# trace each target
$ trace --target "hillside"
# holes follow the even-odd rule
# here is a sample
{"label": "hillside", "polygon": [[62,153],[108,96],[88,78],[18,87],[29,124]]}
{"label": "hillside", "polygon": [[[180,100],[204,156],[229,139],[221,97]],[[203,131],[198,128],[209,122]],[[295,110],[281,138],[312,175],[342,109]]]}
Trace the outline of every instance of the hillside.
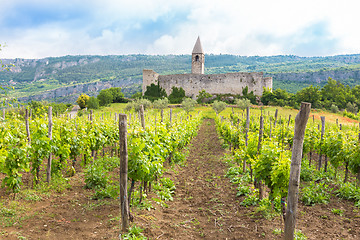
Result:
{"label": "hillside", "polygon": [[[112,56],[75,56],[53,57],[41,59],[4,59],[3,63],[16,65],[9,72],[0,71],[0,84],[7,86],[13,86],[15,90],[10,93],[24,102],[31,99],[53,99],[59,101],[73,101],[80,92],[87,92],[92,95],[104,88],[111,87],[124,87],[125,95],[129,96],[133,93],[141,89],[142,75],[143,68],[152,69],[161,74],[187,73],[191,71],[190,55],[116,55]],[[302,88],[312,84],[322,86],[326,81],[330,77],[352,86],[360,83],[360,54],[352,55],[344,55],[325,57],[272,56],[265,57],[255,56],[250,57],[230,55],[206,55],[205,74],[233,72],[263,72],[267,76],[273,76],[274,88],[281,88],[291,92],[295,92]]]}

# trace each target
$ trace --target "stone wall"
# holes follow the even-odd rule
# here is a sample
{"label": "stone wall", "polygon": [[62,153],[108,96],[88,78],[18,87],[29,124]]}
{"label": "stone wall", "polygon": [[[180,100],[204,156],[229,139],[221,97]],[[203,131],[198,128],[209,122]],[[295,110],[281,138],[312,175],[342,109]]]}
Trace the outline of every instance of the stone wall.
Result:
{"label": "stone wall", "polygon": [[152,84],[152,83],[157,84],[159,76],[159,74],[154,71],[150,69],[144,69],[143,72],[143,81],[142,90],[142,94],[144,94],[146,90],[146,86],[148,86]]}
{"label": "stone wall", "polygon": [[[173,86],[178,87],[182,87],[185,91],[187,96],[194,98],[198,95],[199,91],[204,90],[211,94],[242,94],[242,90],[248,85],[249,91],[253,91],[255,95],[262,95],[263,87],[272,88],[272,78],[268,77],[264,78],[262,72],[248,73],[243,72],[222,74],[213,74],[209,75],[201,74],[186,74],[164,75],[158,75],[153,71],[146,70],[144,76],[143,89],[146,89],[147,85],[158,82],[161,87],[165,89],[168,95],[170,94]],[[150,79],[153,75],[155,78]]]}

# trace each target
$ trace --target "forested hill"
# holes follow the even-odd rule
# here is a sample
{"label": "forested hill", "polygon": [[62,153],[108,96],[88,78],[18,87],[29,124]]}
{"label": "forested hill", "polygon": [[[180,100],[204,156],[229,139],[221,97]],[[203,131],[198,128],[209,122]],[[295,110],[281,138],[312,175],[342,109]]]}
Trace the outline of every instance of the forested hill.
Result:
{"label": "forested hill", "polygon": [[[75,56],[53,57],[42,59],[4,59],[3,63],[16,65],[9,71],[0,71],[0,84],[8,86],[12,86],[16,89],[11,92],[12,96],[21,97],[42,94],[37,99],[44,97],[52,98],[66,97],[67,100],[74,99],[65,96],[72,95],[78,95],[80,91],[95,92],[110,86],[122,86],[128,95],[140,90],[143,69],[152,69],[161,74],[189,73],[191,69],[191,55],[116,55],[112,56]],[[309,85],[324,85],[329,76],[345,84],[353,85],[360,84],[360,54],[352,55],[344,55],[325,57],[272,56],[263,57],[259,56],[211,55],[205,57],[205,74],[233,72],[263,72],[267,76],[273,76],[274,88],[281,88],[291,92],[295,92]],[[52,89],[63,88],[60,95],[50,94]]]}

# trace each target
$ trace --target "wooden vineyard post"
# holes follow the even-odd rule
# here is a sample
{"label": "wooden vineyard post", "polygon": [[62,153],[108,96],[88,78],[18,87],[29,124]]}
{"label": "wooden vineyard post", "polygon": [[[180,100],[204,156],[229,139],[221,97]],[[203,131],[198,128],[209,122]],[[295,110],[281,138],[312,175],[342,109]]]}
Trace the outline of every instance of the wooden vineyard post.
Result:
{"label": "wooden vineyard post", "polygon": [[269,127],[270,125],[269,133],[269,137],[271,140],[272,136],[272,118],[270,115],[269,120]]}
{"label": "wooden vineyard post", "polygon": [[322,166],[322,153],[321,151],[322,143],[325,131],[325,116],[321,116],[321,135],[320,144],[319,159],[318,168],[319,172]]}
{"label": "wooden vineyard post", "polygon": [[[52,117],[52,107],[50,106],[48,110],[48,117],[49,121],[48,128],[48,135],[50,142],[52,139],[52,130],[53,126]],[[50,146],[50,151],[48,159],[47,170],[47,174],[46,172],[47,177],[46,179],[47,183],[50,183],[51,179],[51,171],[52,157],[51,148]]]}
{"label": "wooden vineyard post", "polygon": [[277,122],[278,113],[278,109],[276,109],[275,114],[274,127],[275,130]]}
{"label": "wooden vineyard post", "polygon": [[29,113],[28,109],[25,109],[25,123],[26,125],[27,139],[29,146],[31,142],[30,134],[29,123]]}
{"label": "wooden vineyard post", "polygon": [[[258,141],[257,154],[260,155],[261,146],[262,142],[263,132],[263,121],[262,108],[261,110],[260,122],[259,133],[259,137]],[[262,200],[264,197],[264,187],[261,179],[259,180],[255,180],[255,182],[258,181],[257,183],[259,190],[259,200]]]}
{"label": "wooden vineyard post", "polygon": [[288,128],[291,120],[291,115],[289,115],[289,117],[287,126]]}
{"label": "wooden vineyard post", "polygon": [[[246,114],[247,114],[246,118],[245,135],[245,144],[247,148],[248,142],[248,135],[250,120],[250,107],[247,107],[246,110]],[[246,159],[244,159],[243,162],[243,173],[245,173],[246,169]]]}
{"label": "wooden vineyard post", "polygon": [[164,111],[165,110],[161,109],[161,124],[163,121]]}
{"label": "wooden vineyard post", "polygon": [[129,228],[129,207],[127,193],[127,185],[128,161],[127,138],[127,118],[126,114],[119,114],[119,134],[120,166],[120,197],[121,219],[121,224],[122,228],[121,228],[123,232],[127,232]]}
{"label": "wooden vineyard post", "polygon": [[140,107],[140,113],[141,125],[144,130],[145,130],[145,123],[144,112],[144,108],[142,104]]}
{"label": "wooden vineyard post", "polygon": [[288,191],[287,206],[285,218],[285,240],[293,240],[296,222],[296,215],[297,209],[299,188],[300,182],[300,175],[302,154],[304,137],[306,126],[308,120],[311,107],[311,104],[302,102],[301,105],[300,110],[295,119],[295,124],[293,144],[291,161],[291,165],[289,183]]}

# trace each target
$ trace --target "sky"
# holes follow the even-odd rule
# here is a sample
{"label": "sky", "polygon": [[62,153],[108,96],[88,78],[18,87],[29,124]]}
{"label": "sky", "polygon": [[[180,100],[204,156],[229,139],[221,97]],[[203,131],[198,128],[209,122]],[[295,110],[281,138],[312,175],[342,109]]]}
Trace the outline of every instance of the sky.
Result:
{"label": "sky", "polygon": [[0,0],[0,59],[13,58],[40,58],[70,55],[111,55],[134,54],[190,54],[198,36],[200,36],[204,51],[208,54],[232,54],[246,56],[294,55],[303,56],[323,56],[360,53],[360,32],[357,25],[360,21],[360,1],[356,0],[245,0],[88,0]]}

